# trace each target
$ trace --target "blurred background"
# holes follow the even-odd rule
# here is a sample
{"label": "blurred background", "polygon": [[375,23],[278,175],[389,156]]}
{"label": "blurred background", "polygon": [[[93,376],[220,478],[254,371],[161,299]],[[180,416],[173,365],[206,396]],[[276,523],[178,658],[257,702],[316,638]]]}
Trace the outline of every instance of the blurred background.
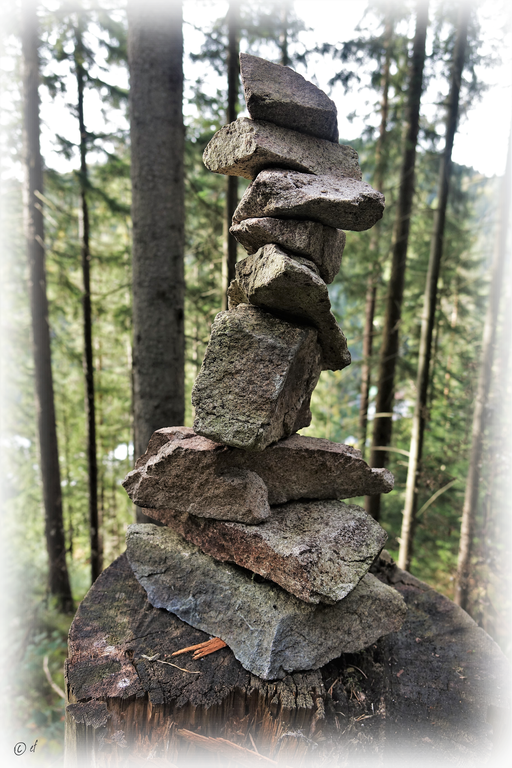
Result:
{"label": "blurred background", "polygon": [[[324,372],[312,398],[313,424],[300,433],[357,446],[373,466],[387,466],[395,475],[395,491],[379,500],[357,500],[387,529],[389,553],[418,577],[461,605],[510,657],[510,552],[511,382],[512,280],[510,246],[511,11],[506,1],[408,3],[401,0],[280,0],[250,3],[152,0],[144,5],[146,15],[171,21],[169,45],[177,56],[175,93],[180,93],[185,139],[181,161],[184,240],[168,243],[185,274],[180,296],[185,322],[175,329],[185,349],[170,398],[184,425],[192,426],[191,388],[205,352],[212,320],[225,304],[225,289],[235,261],[246,254],[228,238],[229,199],[240,199],[248,181],[211,174],[202,164],[202,152],[214,133],[234,116],[247,114],[234,62],[240,50],[292,67],[328,93],[337,105],[340,140],[358,150],[363,178],[386,195],[385,217],[370,232],[349,232],[340,272],[329,289],[333,311],[347,338],[353,363],[341,372]],[[0,91],[1,157],[0,161],[2,481],[2,674],[6,755],[17,742],[38,743],[32,763],[61,764],[64,732],[64,665],[68,629],[77,606],[98,574],[124,551],[125,530],[137,515],[120,483],[142,451],[135,439],[138,390],[133,384],[138,357],[133,308],[138,286],[132,283],[131,189],[136,180],[137,147],[130,145],[129,71],[145,63],[129,39],[140,19],[141,3],[43,0],[4,0],[1,6]],[[42,183],[36,183],[33,219],[28,214],[27,164],[36,164],[40,142]],[[46,344],[36,329],[48,327],[52,368],[33,352]]]}

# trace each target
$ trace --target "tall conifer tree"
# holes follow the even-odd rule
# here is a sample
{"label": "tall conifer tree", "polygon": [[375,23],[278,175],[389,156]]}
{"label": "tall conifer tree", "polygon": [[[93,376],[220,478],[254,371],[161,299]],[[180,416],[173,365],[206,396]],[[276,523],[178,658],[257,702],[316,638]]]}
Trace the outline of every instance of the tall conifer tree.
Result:
{"label": "tall conifer tree", "polygon": [[445,128],[445,145],[440,164],[437,201],[425,291],[421,330],[417,377],[415,410],[413,415],[407,481],[399,553],[399,567],[409,570],[412,556],[414,531],[418,492],[417,484],[422,452],[424,431],[427,421],[427,397],[429,385],[432,342],[437,302],[437,291],[443,248],[444,234],[449,193],[452,161],[451,157],[458,119],[461,82],[467,41],[470,12],[470,3],[461,3],[459,12],[453,56],[451,80],[448,98]]}
{"label": "tall conifer tree", "polygon": [[[237,117],[238,105],[239,77],[239,48],[240,26],[240,0],[230,0],[227,15],[228,41],[227,54],[228,94],[226,116],[228,124],[235,121]],[[227,290],[231,281],[235,279],[235,273],[237,258],[237,241],[229,231],[233,215],[238,203],[238,176],[226,176],[226,198],[224,232],[223,286],[223,309],[227,309],[228,305]]]}
{"label": "tall conifer tree", "polygon": [[85,391],[85,409],[86,419],[89,507],[89,524],[91,579],[93,583],[102,570],[98,506],[98,471],[96,437],[96,419],[92,327],[91,276],[91,263],[89,210],[87,194],[89,184],[87,163],[88,135],[85,125],[84,108],[84,94],[87,75],[85,68],[85,51],[83,38],[84,28],[84,16],[79,10],[74,37],[74,64],[78,97],[77,112],[80,136],[79,148],[80,152],[80,224],[81,258],[83,285],[82,303],[83,311],[83,327],[84,345],[83,360]]}
{"label": "tall conifer tree", "polygon": [[[395,373],[399,349],[399,334],[411,214],[415,183],[415,168],[416,150],[419,128],[420,105],[423,88],[423,74],[425,58],[425,47],[428,22],[428,0],[417,0],[416,27],[410,64],[410,76],[407,109],[407,118],[400,178],[399,196],[396,215],[391,271],[386,302],[385,317],[379,363],[378,386],[370,462],[372,467],[384,467],[387,460],[387,454],[391,439],[394,396]],[[366,497],[366,509],[376,519],[380,519],[380,495]]]}
{"label": "tall conifer tree", "polygon": [[29,265],[29,282],[34,356],[36,408],[39,438],[45,520],[45,531],[49,565],[49,589],[63,611],[70,612],[74,609],[65,556],[65,549],[60,472],[56,428],[45,267],[44,224],[42,207],[43,187],[43,177],[39,138],[40,130],[39,107],[39,67],[37,13],[37,0],[22,0],[22,39],[23,77],[25,180],[24,201],[26,243]]}
{"label": "tall conifer tree", "polygon": [[[135,457],[144,453],[152,433],[162,427],[183,424],[184,418],[184,130],[182,108],[183,86],[182,2],[158,0],[143,4],[137,0],[128,2],[128,57],[130,73],[130,118],[133,238],[133,391],[135,446]],[[139,510],[137,519],[147,519]]]}

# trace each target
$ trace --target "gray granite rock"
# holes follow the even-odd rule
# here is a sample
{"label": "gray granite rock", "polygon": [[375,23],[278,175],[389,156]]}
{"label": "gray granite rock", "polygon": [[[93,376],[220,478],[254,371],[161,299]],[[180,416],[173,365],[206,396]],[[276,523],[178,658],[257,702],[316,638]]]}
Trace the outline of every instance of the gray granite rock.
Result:
{"label": "gray granite rock", "polygon": [[234,309],[236,307],[241,304],[248,304],[249,302],[247,297],[238,283],[236,279],[231,281],[229,285],[227,290],[228,306],[228,310]]}
{"label": "gray granite rock", "polygon": [[252,120],[248,118],[241,118],[221,128],[213,137],[203,152],[203,164],[212,172],[254,179],[261,170],[274,166],[315,174],[327,175],[337,178],[348,177],[361,180],[362,176],[357,153],[353,148],[317,138],[261,120]]}
{"label": "gray granite rock", "polygon": [[266,244],[275,243],[287,251],[307,258],[314,262],[318,269],[321,277],[326,283],[331,283],[339,271],[346,240],[346,234],[342,230],[322,225],[318,222],[266,217],[264,218],[250,218],[233,225],[230,230],[231,234],[240,242],[249,254],[253,254]]}
{"label": "gray granite rock", "polygon": [[219,313],[212,326],[210,338],[203,363],[192,390],[192,403],[195,408],[194,428],[197,433],[222,443],[247,450],[260,451],[272,443],[308,425],[311,421],[310,398],[322,368],[322,357],[315,329],[288,322],[250,305],[242,304],[232,310]]}
{"label": "gray granite rock", "polygon": [[[386,469],[371,469],[354,447],[296,434],[278,442],[257,453],[225,446],[196,434],[192,429],[185,427],[170,427],[156,431],[150,439],[146,453],[138,459],[135,469],[126,476],[123,484],[132,501],[140,507],[162,510],[173,509],[203,517],[247,523],[259,523],[278,511],[275,506],[297,499],[339,499],[390,492],[393,488],[393,475]],[[232,480],[235,470],[244,471],[236,485]],[[261,481],[266,489],[266,494],[261,492]]]}
{"label": "gray granite rock", "polygon": [[339,229],[358,231],[369,229],[382,217],[384,209],[384,196],[365,182],[348,178],[338,179],[275,168],[261,171],[245,192],[233,216],[233,223],[256,217],[268,217],[309,219]]}
{"label": "gray granite rock", "polygon": [[258,525],[251,525],[200,518],[171,510],[145,510],[148,516],[169,526],[186,539],[217,560],[233,562],[278,584],[288,592],[307,602],[333,604],[345,597],[367,572],[387,540],[387,535],[381,526],[359,506],[345,504],[339,500],[291,502],[271,509],[271,519]]}
{"label": "gray granite rock", "polygon": [[331,311],[331,306],[326,283],[313,271],[314,267],[313,263],[299,257],[291,257],[275,244],[269,244],[260,249],[257,253],[242,260],[236,266],[236,279],[238,284],[250,303],[281,315],[288,316],[293,320],[312,324],[318,331],[318,341],[322,350],[323,370],[341,370],[350,364],[351,358],[346,339]]}
{"label": "gray granite rock", "polygon": [[245,669],[264,679],[282,678],[288,672],[318,668],[342,654],[360,651],[373,643],[380,637],[400,628],[406,613],[405,603],[397,591],[367,574],[348,596],[334,605],[311,605],[291,595],[270,582],[259,583],[237,566],[218,562],[168,528],[150,525],[131,525],[127,531],[127,556],[137,579],[147,592],[149,602],[155,607],[166,609],[194,627],[224,640]]}
{"label": "gray granite rock", "polygon": [[252,55],[240,53],[240,73],[248,112],[253,119],[268,121],[278,125],[334,142],[338,142],[337,112],[335,104],[325,93],[292,69],[278,65]]}

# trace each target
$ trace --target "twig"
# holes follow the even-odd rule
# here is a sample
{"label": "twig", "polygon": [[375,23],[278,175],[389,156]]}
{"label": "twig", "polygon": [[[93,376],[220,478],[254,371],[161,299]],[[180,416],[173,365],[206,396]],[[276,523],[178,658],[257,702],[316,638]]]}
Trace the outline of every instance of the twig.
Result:
{"label": "twig", "polygon": [[421,508],[415,517],[417,518],[443,493],[451,487],[456,482],[458,478],[455,478],[433,494],[428,500]]}
{"label": "twig", "polygon": [[62,698],[65,700],[67,698],[65,693],[53,680],[50,673],[48,663],[48,655],[45,655],[43,661],[43,669],[48,682],[53,690]]}
{"label": "twig", "polygon": [[187,672],[191,674],[200,674],[200,671],[193,671],[182,668],[172,663],[161,660],[155,657],[160,654],[150,657],[141,653],[141,658],[143,658],[149,661],[154,661],[174,667],[180,670],[180,671]]}
{"label": "twig", "polygon": [[258,754],[259,754],[259,752],[257,748],[251,733],[249,731],[249,737],[255,752]]}
{"label": "twig", "polygon": [[361,672],[365,678],[366,680],[367,678],[367,676],[362,669],[353,664],[351,664],[351,666]]}
{"label": "twig", "polygon": [[220,737],[208,737],[183,729],[177,729],[177,734],[182,737],[206,749],[217,753],[222,752],[232,757],[241,761],[250,757],[257,758],[259,762],[271,765],[277,765],[276,761],[244,747],[239,746],[235,743]]}

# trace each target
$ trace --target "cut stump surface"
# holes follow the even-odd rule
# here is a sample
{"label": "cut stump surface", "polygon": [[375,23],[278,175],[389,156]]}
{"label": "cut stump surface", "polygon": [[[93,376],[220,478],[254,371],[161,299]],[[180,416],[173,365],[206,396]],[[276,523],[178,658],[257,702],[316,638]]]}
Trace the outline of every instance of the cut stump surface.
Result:
{"label": "cut stump surface", "polygon": [[194,662],[190,655],[171,657],[172,652],[209,639],[165,610],[151,607],[124,554],[100,575],[80,606],[70,629],[66,675],[68,698],[66,744],[67,765],[127,766],[152,763],[186,768],[220,759],[224,767],[244,765],[284,765],[308,768],[318,766],[391,765],[397,758],[434,760],[467,766],[495,763],[501,740],[507,738],[510,701],[510,667],[498,647],[474,621],[452,602],[389,561],[384,552],[373,572],[400,592],[408,605],[408,614],[400,631],[386,636],[361,653],[342,656],[319,670],[293,674],[278,682],[265,682],[246,672],[227,647]]}

